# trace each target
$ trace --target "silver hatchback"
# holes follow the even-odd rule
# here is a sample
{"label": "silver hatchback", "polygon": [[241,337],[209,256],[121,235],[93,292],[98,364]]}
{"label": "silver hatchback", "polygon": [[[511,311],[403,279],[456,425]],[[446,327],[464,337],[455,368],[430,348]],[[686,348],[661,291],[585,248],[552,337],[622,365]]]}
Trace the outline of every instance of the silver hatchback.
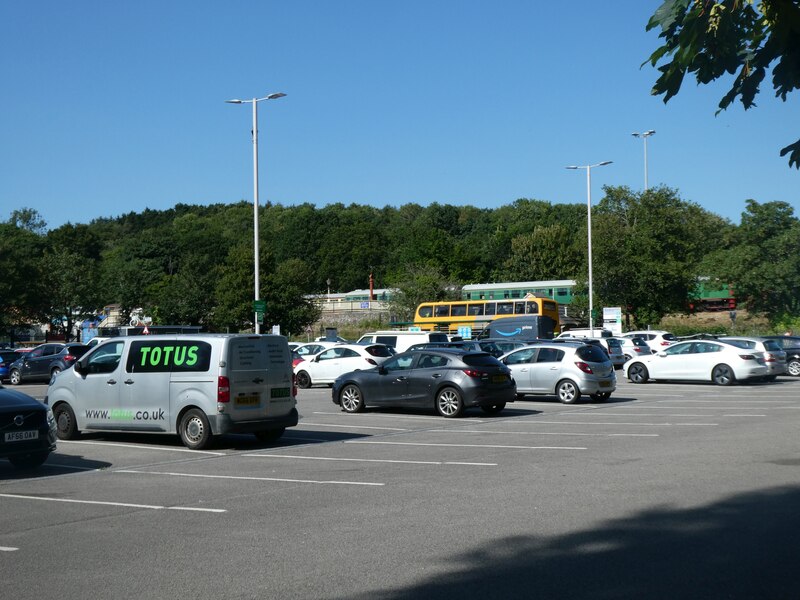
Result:
{"label": "silver hatchback", "polygon": [[746,349],[751,349],[764,354],[764,361],[767,368],[767,374],[764,378],[765,381],[774,381],[778,375],[786,374],[787,370],[787,358],[786,353],[775,340],[756,337],[738,337],[730,336],[718,338],[721,341]]}
{"label": "silver hatchback", "polygon": [[501,357],[500,361],[509,367],[516,382],[518,396],[531,395],[556,395],[562,403],[569,404],[578,402],[582,395],[589,395],[592,400],[603,401],[609,398],[616,388],[616,378],[614,366],[602,348],[596,345],[548,344],[544,343],[526,347],[510,352]]}

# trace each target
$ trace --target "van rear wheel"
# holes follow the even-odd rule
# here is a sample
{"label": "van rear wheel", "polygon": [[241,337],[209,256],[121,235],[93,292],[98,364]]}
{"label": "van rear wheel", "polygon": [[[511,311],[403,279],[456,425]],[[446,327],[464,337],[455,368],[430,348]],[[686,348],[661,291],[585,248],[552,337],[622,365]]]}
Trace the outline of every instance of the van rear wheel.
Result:
{"label": "van rear wheel", "polygon": [[269,443],[277,441],[285,432],[285,428],[281,428],[277,429],[253,432],[256,438],[259,442],[265,443]]}
{"label": "van rear wheel", "polygon": [[189,409],[183,416],[180,422],[179,431],[180,436],[185,446],[190,449],[203,449],[208,447],[212,440],[212,432],[208,421],[204,413],[198,409]]}

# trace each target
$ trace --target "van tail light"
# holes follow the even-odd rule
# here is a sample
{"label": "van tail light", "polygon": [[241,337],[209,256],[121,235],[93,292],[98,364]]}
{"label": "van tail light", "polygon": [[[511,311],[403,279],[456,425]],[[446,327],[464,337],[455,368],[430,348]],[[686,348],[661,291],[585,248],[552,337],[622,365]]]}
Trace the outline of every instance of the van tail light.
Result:
{"label": "van tail light", "polygon": [[365,361],[372,365],[377,366],[377,362],[374,360],[370,358],[366,358]]}
{"label": "van tail light", "polygon": [[226,403],[230,402],[230,385],[228,377],[222,376],[218,376],[217,403]]}
{"label": "van tail light", "polygon": [[293,372],[292,377],[292,396],[296,398],[298,394],[298,390],[296,382],[296,376]]}
{"label": "van tail light", "polygon": [[588,374],[593,374],[593,370],[591,368],[587,363],[579,361],[575,362],[575,364],[580,370]]}

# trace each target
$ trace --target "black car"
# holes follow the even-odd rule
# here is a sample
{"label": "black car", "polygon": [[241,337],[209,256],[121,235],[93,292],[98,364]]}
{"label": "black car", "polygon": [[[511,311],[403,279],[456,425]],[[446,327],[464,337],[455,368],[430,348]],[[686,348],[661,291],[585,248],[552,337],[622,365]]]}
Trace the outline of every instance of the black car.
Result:
{"label": "black car", "polygon": [[800,336],[782,335],[784,336],[760,336],[765,339],[775,340],[786,353],[786,365],[787,373],[792,376],[800,376]]}
{"label": "black car", "polygon": [[31,351],[24,354],[9,366],[9,379],[12,385],[17,385],[25,381],[49,381],[53,376],[70,367],[79,358],[89,350],[89,346],[78,343],[47,343],[36,347]]}
{"label": "black car", "polygon": [[56,447],[56,423],[50,408],[32,397],[17,391],[3,388],[0,391],[0,458],[7,458],[16,468],[34,468],[43,464],[49,455]]}
{"label": "black car", "polygon": [[347,373],[336,379],[332,389],[332,400],[346,412],[354,413],[363,410],[365,406],[391,406],[409,408],[436,409],[441,416],[449,418],[461,416],[465,408],[479,406],[486,414],[496,414],[502,411],[507,402],[513,402],[516,396],[516,385],[508,368],[488,353],[459,351],[455,349],[440,350],[427,349],[399,353],[375,368]]}

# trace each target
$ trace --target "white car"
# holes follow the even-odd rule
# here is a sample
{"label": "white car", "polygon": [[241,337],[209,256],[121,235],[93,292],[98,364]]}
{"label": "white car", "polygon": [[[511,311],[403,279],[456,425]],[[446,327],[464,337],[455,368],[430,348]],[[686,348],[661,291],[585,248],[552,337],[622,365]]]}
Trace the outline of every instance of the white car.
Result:
{"label": "white car", "polygon": [[332,384],[339,376],[352,371],[369,369],[382,363],[393,355],[391,349],[383,344],[338,344],[325,350],[320,353],[297,364],[294,369],[297,385],[301,388],[309,388],[315,384]]}
{"label": "white car", "polygon": [[775,340],[756,337],[732,337],[721,337],[719,340],[742,348],[754,350],[763,353],[767,370],[767,375],[764,380],[773,381],[779,375],[785,374],[787,370],[786,352],[781,348]]}
{"label": "white car", "polygon": [[736,382],[762,378],[768,374],[763,353],[753,351],[715,340],[696,340],[676,343],[657,353],[633,358],[623,366],[623,375],[633,383],[645,383],[650,380],[710,381],[718,385],[730,385]]}
{"label": "white car", "polygon": [[645,341],[650,348],[652,353],[656,353],[665,348],[678,341],[675,335],[669,332],[660,330],[641,330],[639,331],[633,331],[625,333],[622,337],[627,338],[632,338],[636,337],[641,338]]}
{"label": "white car", "polygon": [[637,337],[619,337],[618,340],[620,341],[625,361],[627,361],[635,357],[652,354],[651,349],[644,339]]}
{"label": "white car", "polygon": [[311,342],[299,345],[292,350],[298,354],[303,360],[307,360],[325,350],[338,345],[338,342],[318,341],[314,342]]}

